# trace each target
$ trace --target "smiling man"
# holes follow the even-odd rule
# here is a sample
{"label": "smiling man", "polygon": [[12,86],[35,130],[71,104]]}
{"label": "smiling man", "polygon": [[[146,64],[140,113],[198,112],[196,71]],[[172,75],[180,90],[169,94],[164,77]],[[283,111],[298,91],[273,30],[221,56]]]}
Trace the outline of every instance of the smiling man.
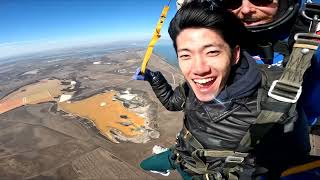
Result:
{"label": "smiling man", "polygon": [[[170,111],[184,111],[183,128],[178,135],[176,144],[169,150],[146,159],[139,165],[145,170],[165,172],[169,170],[177,169],[184,179],[256,179],[254,176],[263,174],[268,179],[279,179],[281,172],[288,168],[311,161],[307,118],[320,116],[320,110],[315,102],[319,102],[320,66],[320,49],[312,60],[312,66],[308,70],[304,77],[296,77],[297,74],[303,75],[303,73],[294,73],[289,76],[295,79],[304,79],[301,97],[298,103],[289,104],[273,98],[268,92],[272,83],[280,77],[285,68],[281,67],[257,65],[251,56],[244,50],[252,38],[252,31],[248,33],[248,29],[231,11],[220,4],[221,0],[211,0],[200,2],[195,0],[184,4],[170,23],[169,33],[176,51],[180,69],[184,76],[186,81],[173,90],[161,73],[148,70],[141,76],[139,68],[133,78],[139,80],[147,80],[150,84],[161,103]],[[296,90],[290,90],[280,94],[287,97]],[[282,2],[292,2],[296,8],[298,0],[283,0]],[[300,49],[296,53],[297,57],[303,52],[308,52]],[[311,175],[318,179],[319,177],[316,171]],[[264,25],[252,25],[253,29]],[[295,63],[290,63],[289,69]],[[275,0],[268,3],[277,3]],[[270,111],[272,114],[263,114]],[[241,5],[246,0],[241,0]],[[294,8],[291,8],[290,16]],[[281,113],[281,117],[276,117]]]}
{"label": "smiling man", "polygon": [[[161,73],[148,70],[141,76],[139,68],[133,78],[148,81],[156,95],[165,108],[171,111],[184,111],[183,128],[177,138],[176,145],[170,150],[144,160],[141,164],[142,169],[165,172],[171,169],[177,169],[184,179],[198,178],[203,179],[231,179],[238,178],[249,179],[253,178],[255,170],[261,171],[260,166],[269,171],[263,171],[269,179],[276,179],[280,177],[280,173],[287,168],[303,162],[307,160],[309,151],[307,122],[302,112],[297,108],[295,103],[284,103],[269,97],[267,91],[273,81],[280,78],[283,69],[278,67],[271,67],[263,66],[259,68],[254,59],[243,48],[248,44],[249,38],[247,30],[241,21],[232,13],[226,9],[216,5],[212,2],[203,2],[193,1],[184,4],[174,17],[170,24],[169,33],[176,51],[180,69],[186,81],[173,90]],[[319,77],[319,70],[314,70],[314,77]],[[263,114],[270,110],[272,114]]]}
{"label": "smiling man", "polygon": [[206,101],[210,101],[216,97],[226,85],[232,65],[237,64],[240,57],[240,49],[238,45],[234,49],[230,50],[230,46],[223,40],[219,33],[213,31],[208,29],[203,29],[192,28],[183,30],[177,38],[176,43],[179,44],[177,51],[179,62],[179,66],[186,80],[193,90],[198,100],[206,102]]}

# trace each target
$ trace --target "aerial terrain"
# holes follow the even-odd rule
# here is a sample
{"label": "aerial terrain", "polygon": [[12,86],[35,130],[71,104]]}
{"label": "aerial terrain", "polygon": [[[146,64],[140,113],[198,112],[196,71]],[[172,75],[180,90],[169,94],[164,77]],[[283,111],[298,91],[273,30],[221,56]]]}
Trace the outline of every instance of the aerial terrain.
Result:
{"label": "aerial terrain", "polygon": [[[144,159],[152,154],[152,150],[155,145],[169,147],[173,145],[177,134],[182,126],[182,112],[169,112],[160,104],[149,85],[146,81],[131,80],[132,76],[141,63],[146,49],[140,48],[117,48],[97,51],[73,50],[48,54],[40,54],[27,57],[0,61],[0,179],[140,179],[179,179],[178,173],[172,172],[169,177],[147,172],[139,168],[139,163]],[[175,87],[182,82],[183,77],[176,67],[171,65],[158,55],[152,54],[148,68],[157,71],[161,71],[171,85]]]}

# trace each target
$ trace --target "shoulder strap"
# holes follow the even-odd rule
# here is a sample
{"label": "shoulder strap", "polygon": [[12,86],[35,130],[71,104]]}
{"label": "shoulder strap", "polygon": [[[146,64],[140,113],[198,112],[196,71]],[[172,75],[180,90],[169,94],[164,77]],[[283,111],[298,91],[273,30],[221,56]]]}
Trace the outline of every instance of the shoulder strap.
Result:
{"label": "shoulder strap", "polygon": [[[268,94],[266,100],[262,99],[258,101],[261,111],[257,118],[256,122],[249,129],[241,141],[239,147],[249,150],[256,146],[260,141],[272,128],[277,123],[283,123],[285,132],[291,131],[293,128],[293,124],[296,119],[290,117],[295,115],[296,104],[301,94],[302,88],[303,76],[305,72],[310,66],[312,57],[319,44],[319,41],[313,40],[320,37],[308,34],[298,34],[289,60],[280,78],[272,82],[267,94]],[[266,75],[266,81],[261,85],[266,85],[268,88],[268,75]],[[309,39],[311,35],[313,39]],[[290,121],[286,120],[290,118]]]}

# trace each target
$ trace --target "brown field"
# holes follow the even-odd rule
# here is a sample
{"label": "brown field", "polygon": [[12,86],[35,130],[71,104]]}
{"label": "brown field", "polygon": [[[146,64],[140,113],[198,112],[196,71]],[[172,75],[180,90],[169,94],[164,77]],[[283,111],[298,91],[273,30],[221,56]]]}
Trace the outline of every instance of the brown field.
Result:
{"label": "brown field", "polygon": [[0,114],[11,110],[18,107],[29,104],[36,104],[44,102],[52,101],[56,100],[53,98],[61,95],[62,93],[63,86],[61,84],[59,80],[55,79],[51,80],[45,79],[44,80],[40,80],[39,82],[25,86],[13,92],[7,96],[0,100]]}
{"label": "brown field", "polygon": [[[145,123],[143,119],[123,106],[119,101],[113,101],[112,98],[116,93],[113,91],[105,93],[96,95],[89,98],[74,102],[70,103],[65,102],[59,103],[59,107],[64,111],[93,121],[97,128],[100,130],[101,134],[105,136],[112,141],[117,143],[112,134],[112,131],[116,131],[122,135],[128,137],[138,136],[142,134],[141,130]],[[105,105],[101,107],[101,103],[105,103]],[[121,116],[125,118],[121,118]]]}
{"label": "brown field", "polygon": [[61,90],[63,89],[63,86],[60,85],[60,80],[54,79],[48,80],[50,79],[43,79],[36,83],[28,85],[23,87],[3,98],[0,102],[6,101],[9,100],[18,99],[32,96],[32,99],[35,100],[33,98],[37,98],[33,95],[38,94],[44,94],[47,90],[51,97],[56,97],[61,95],[62,94]]}

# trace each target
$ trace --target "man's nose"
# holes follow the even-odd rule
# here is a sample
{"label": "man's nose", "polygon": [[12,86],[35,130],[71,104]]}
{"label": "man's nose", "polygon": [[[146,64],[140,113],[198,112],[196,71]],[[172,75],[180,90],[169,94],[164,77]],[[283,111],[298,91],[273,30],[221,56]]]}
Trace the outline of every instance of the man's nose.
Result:
{"label": "man's nose", "polygon": [[256,6],[253,4],[248,0],[242,0],[242,4],[240,8],[241,8],[240,10],[242,14],[250,14],[255,12],[256,10]]}
{"label": "man's nose", "polygon": [[197,55],[194,59],[193,63],[192,68],[193,73],[197,75],[203,75],[207,74],[210,70],[210,68],[208,64],[207,63],[206,58],[200,55]]}

